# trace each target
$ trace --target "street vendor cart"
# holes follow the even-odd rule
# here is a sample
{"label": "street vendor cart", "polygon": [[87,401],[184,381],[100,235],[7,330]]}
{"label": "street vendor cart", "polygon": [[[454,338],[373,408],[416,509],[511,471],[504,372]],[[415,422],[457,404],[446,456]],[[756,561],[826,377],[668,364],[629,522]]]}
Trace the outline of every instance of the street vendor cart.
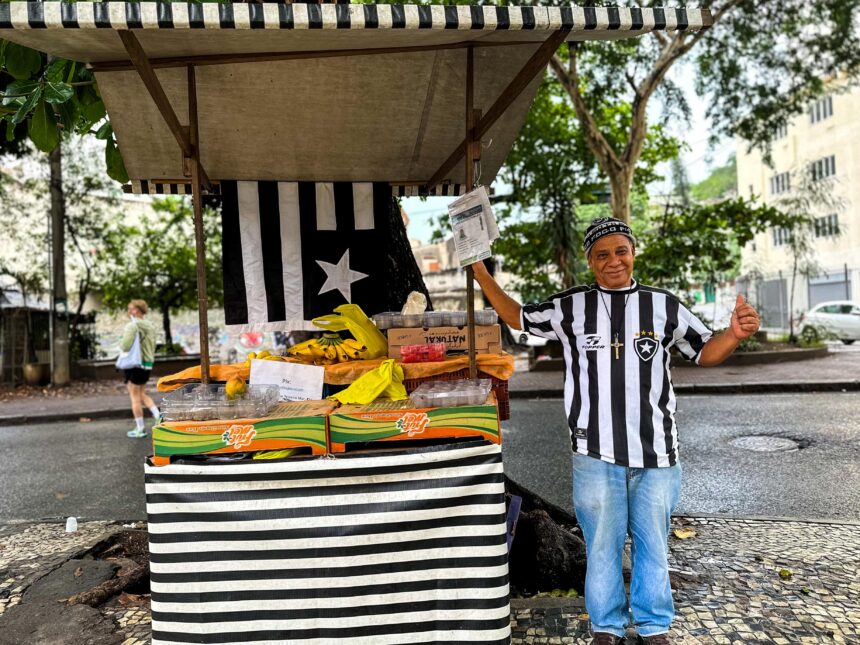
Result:
{"label": "street vendor cart", "polygon": [[[238,206],[234,229],[223,228],[240,310],[234,323],[262,329],[290,329],[305,321],[302,262],[288,263],[305,252],[305,204],[315,231],[336,230],[348,219],[347,244],[379,222],[374,205],[405,195],[458,195],[493,181],[524,121],[548,61],[564,41],[631,37],[654,30],[700,30],[711,22],[705,9],[515,6],[137,2],[14,2],[0,3],[0,38],[87,64],[93,69],[135,193],[192,195],[197,242],[201,367],[188,381],[222,381],[231,366],[210,365],[201,198],[208,194],[228,195]],[[286,409],[280,422],[249,428],[287,446],[301,433],[313,454],[291,459],[213,464],[175,459],[211,450],[211,436],[189,424],[181,439],[163,441],[162,466],[145,466],[151,557],[153,636],[154,643],[507,643],[510,639],[504,487],[497,405],[507,369],[476,351],[473,274],[467,269],[467,358],[444,374],[475,378],[480,371],[496,376],[495,391],[483,404],[439,415],[441,427],[470,426],[477,441],[413,444],[415,423],[401,423],[397,438],[385,434],[385,414],[402,420],[408,409],[361,410],[320,402],[294,423]],[[358,268],[350,264],[350,248],[327,261],[332,294],[349,303]],[[354,437],[384,439],[377,451],[347,451]],[[256,239],[260,254],[249,251],[248,239]]]}

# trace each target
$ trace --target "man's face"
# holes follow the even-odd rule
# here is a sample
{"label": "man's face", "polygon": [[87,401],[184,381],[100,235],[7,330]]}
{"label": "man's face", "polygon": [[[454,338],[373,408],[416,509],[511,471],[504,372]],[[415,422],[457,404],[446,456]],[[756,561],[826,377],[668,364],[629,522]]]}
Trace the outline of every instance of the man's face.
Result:
{"label": "man's face", "polygon": [[629,238],[620,234],[602,236],[593,246],[588,257],[588,263],[594,274],[598,285],[602,287],[612,289],[628,287],[631,283],[634,261],[634,248]]}

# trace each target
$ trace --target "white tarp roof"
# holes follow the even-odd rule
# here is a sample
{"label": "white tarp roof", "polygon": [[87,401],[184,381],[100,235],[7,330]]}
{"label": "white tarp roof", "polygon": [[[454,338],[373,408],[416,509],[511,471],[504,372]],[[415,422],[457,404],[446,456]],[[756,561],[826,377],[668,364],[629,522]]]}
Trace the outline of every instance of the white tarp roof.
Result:
{"label": "white tarp roof", "polygon": [[[180,121],[187,124],[187,73],[183,63],[193,56],[196,63],[201,162],[211,179],[427,182],[465,136],[465,49],[443,49],[356,56],[213,64],[197,57],[390,48],[475,45],[474,106],[486,112],[535,51],[556,30],[569,28],[572,40],[624,38],[659,29],[697,30],[710,25],[710,14],[703,9],[375,5],[254,3],[240,4],[165,2],[0,2],[0,37],[61,57],[92,64],[130,176],[136,180],[182,179],[182,154],[136,71],[100,71],[100,64],[130,60],[117,32],[131,29],[149,57]],[[484,137],[481,179],[487,185],[493,180],[524,121],[540,79],[540,73]],[[453,183],[465,182],[462,162],[444,178]]]}

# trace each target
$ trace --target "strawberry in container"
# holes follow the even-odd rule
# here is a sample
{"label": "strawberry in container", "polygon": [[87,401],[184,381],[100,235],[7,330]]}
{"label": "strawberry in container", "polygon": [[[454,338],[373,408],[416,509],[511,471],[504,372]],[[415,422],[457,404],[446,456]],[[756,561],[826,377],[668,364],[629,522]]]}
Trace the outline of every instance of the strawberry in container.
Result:
{"label": "strawberry in container", "polygon": [[430,343],[426,344],[409,345],[401,347],[401,361],[404,363],[431,362],[445,361],[446,349],[445,343]]}

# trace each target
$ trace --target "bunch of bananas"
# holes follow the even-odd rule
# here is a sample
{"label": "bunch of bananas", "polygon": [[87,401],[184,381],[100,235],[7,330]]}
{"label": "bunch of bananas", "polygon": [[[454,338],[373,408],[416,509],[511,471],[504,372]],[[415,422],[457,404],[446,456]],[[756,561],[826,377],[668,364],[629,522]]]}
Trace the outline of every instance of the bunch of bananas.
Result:
{"label": "bunch of bananas", "polygon": [[336,333],[327,333],[318,339],[312,339],[293,346],[287,349],[287,354],[304,362],[319,365],[326,365],[360,359],[366,353],[367,348],[354,339],[344,340]]}
{"label": "bunch of bananas", "polygon": [[270,360],[279,361],[284,360],[284,357],[273,354],[271,354],[268,350],[264,350],[258,353],[254,352],[249,352],[244,363],[245,367],[250,367],[252,359],[261,360]]}

